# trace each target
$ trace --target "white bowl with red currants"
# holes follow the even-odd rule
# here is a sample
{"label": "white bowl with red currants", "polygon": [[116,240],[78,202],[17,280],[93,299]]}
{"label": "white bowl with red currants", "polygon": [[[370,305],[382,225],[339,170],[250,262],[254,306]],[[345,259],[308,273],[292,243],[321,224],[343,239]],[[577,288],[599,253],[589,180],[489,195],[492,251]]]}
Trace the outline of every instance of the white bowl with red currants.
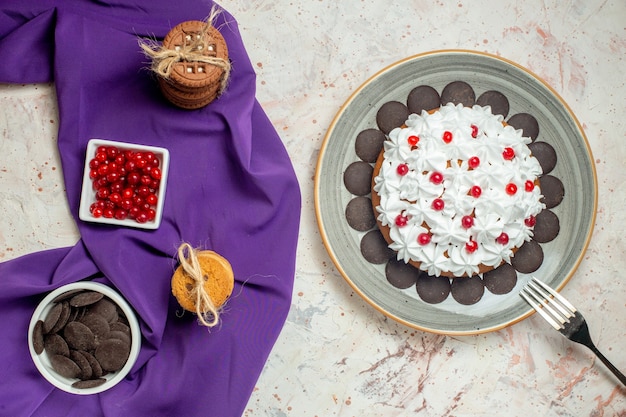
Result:
{"label": "white bowl with red currants", "polygon": [[87,148],[79,213],[79,217],[82,221],[157,230],[161,222],[169,162],[169,151],[164,148],[92,138],[88,143]]}

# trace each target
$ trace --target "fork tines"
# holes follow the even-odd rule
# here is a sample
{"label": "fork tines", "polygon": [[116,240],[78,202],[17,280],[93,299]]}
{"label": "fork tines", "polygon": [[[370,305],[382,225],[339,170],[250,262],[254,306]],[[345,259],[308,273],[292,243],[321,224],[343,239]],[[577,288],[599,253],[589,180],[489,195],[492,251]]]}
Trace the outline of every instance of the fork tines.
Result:
{"label": "fork tines", "polygon": [[563,297],[550,287],[533,276],[532,278],[522,290],[520,294],[541,316],[557,330],[564,329],[564,324],[570,321],[569,319],[574,316],[576,312],[576,308]]}

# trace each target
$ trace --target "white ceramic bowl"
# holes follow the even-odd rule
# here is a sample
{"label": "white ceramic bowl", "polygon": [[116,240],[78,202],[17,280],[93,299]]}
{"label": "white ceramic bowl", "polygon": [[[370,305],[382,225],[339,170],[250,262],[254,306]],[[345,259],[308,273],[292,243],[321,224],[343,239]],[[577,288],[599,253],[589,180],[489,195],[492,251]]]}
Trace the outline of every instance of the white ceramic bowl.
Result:
{"label": "white ceramic bowl", "polygon": [[[141,345],[141,333],[138,321],[133,310],[121,295],[108,286],[96,282],[84,281],[66,285],[52,291],[42,300],[33,313],[28,330],[28,345],[33,362],[43,377],[54,386],[66,392],[81,395],[87,395],[99,393],[108,390],[125,378],[137,360]],[[59,375],[53,368],[45,349],[41,354],[36,354],[33,342],[33,334],[36,323],[40,320],[44,320],[52,307],[54,299],[71,290],[88,290],[100,292],[116,304],[126,317],[130,328],[131,338],[130,354],[125,364],[119,371],[105,375],[106,382],[96,387],[90,388],[76,388],[71,385],[79,379],[72,379]]]}
{"label": "white ceramic bowl", "polygon": [[[91,139],[88,143],[85,159],[85,163],[79,211],[79,217],[82,221],[115,225],[147,229],[157,229],[161,221],[166,188],[169,164],[169,151],[165,148],[128,143],[99,139]],[[155,208],[156,214],[154,220],[141,223],[129,218],[121,220],[115,218],[95,217],[90,213],[90,207],[96,200],[96,193],[93,189],[93,182],[89,175],[90,171],[89,162],[94,158],[96,151],[99,146],[114,146],[123,151],[130,150],[142,152],[152,151],[160,161],[159,168],[161,171],[161,178],[159,187],[156,193],[158,198],[158,202]]]}

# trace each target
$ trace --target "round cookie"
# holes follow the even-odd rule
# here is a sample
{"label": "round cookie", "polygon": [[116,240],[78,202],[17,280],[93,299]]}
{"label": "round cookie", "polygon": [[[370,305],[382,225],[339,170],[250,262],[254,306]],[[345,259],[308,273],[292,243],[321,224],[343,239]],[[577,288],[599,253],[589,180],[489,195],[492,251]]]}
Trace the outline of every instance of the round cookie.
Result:
{"label": "round cookie", "polygon": [[[225,258],[213,251],[206,250],[197,252],[197,257],[199,265],[205,279],[203,288],[209,296],[215,307],[218,308],[223,305],[230,296],[234,287],[234,274],[231,265]],[[185,272],[181,265],[176,270],[171,280],[172,292],[179,303],[185,310],[195,313],[197,311],[193,290],[195,283],[194,279]],[[208,312],[207,308],[204,312]]]}
{"label": "round cookie", "polygon": [[537,141],[528,145],[528,147],[531,151],[532,155],[538,160],[543,171],[544,175],[549,173],[555,168],[557,161],[557,157],[555,149],[551,145],[546,142],[541,141]]}
{"label": "round cookie", "polygon": [[527,113],[519,113],[512,116],[507,122],[508,124],[512,126],[516,129],[521,129],[523,132],[523,136],[528,137],[533,141],[537,139],[539,132],[539,125],[537,120],[531,115]]}
{"label": "round cookie", "polygon": [[454,81],[445,86],[442,92],[440,101],[441,105],[445,105],[451,102],[456,105],[461,104],[466,107],[472,107],[475,103],[475,93],[472,87],[467,83],[463,81]]}
{"label": "round cookie", "polygon": [[397,101],[390,101],[381,106],[376,115],[376,122],[380,130],[386,134],[388,134],[392,130],[403,125],[407,119],[410,113],[406,105]]}
{"label": "round cookie", "polygon": [[357,161],[350,164],[346,169],[344,173],[344,184],[347,190],[351,193],[358,196],[365,196],[371,192],[371,180],[373,172],[373,168],[370,164],[363,161]]}
{"label": "round cookie", "polygon": [[373,228],[376,224],[376,221],[372,206],[371,198],[359,196],[352,199],[346,206],[345,216],[349,226],[358,231],[364,232]]}
{"label": "round cookie", "polygon": [[[191,110],[200,108],[205,106],[218,97],[221,91],[223,78],[229,76],[223,67],[206,62],[182,59],[174,64],[168,78],[159,77],[159,85],[164,96],[175,105],[182,108]],[[219,31],[205,22],[193,20],[183,22],[174,27],[166,36],[163,41],[163,47],[170,50],[181,51],[188,53],[197,53],[204,57],[213,57],[228,63],[228,50],[225,40]]]}
{"label": "round cookie", "polygon": [[419,114],[423,111],[429,111],[432,109],[439,107],[441,99],[438,92],[433,87],[425,85],[421,85],[411,90],[407,98],[407,106],[410,113]]}
{"label": "round cookie", "polygon": [[490,106],[493,114],[501,115],[506,118],[510,109],[509,102],[506,96],[498,91],[493,90],[489,90],[481,94],[476,101],[476,104],[482,106]]}
{"label": "round cookie", "polygon": [[540,212],[536,217],[536,223],[534,229],[534,234],[533,239],[540,243],[546,243],[556,238],[560,230],[560,224],[558,216],[550,210],[546,209]]}
{"label": "round cookie", "polygon": [[362,160],[369,163],[374,163],[383,147],[384,142],[386,138],[383,132],[377,129],[371,129],[365,129],[357,135],[355,143],[355,151],[358,157]]}

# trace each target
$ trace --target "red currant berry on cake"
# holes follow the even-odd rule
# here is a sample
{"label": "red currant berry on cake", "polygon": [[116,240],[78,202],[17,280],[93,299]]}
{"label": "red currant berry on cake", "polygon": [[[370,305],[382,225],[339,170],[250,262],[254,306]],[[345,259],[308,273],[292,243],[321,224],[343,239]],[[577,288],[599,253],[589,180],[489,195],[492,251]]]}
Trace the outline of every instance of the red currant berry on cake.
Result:
{"label": "red currant berry on cake", "polygon": [[517,190],[517,185],[513,183],[508,183],[510,184],[507,184],[505,189],[507,194],[512,196],[512,195],[516,194]]}
{"label": "red currant berry on cake", "polygon": [[464,215],[461,220],[461,224],[463,228],[468,229],[472,227],[474,223],[474,219],[473,217],[469,215]]}
{"label": "red currant berry on cake", "polygon": [[465,248],[468,253],[472,253],[476,251],[478,248],[478,242],[474,241],[475,240],[471,240],[467,242],[466,241]]}
{"label": "red currant berry on cake", "polygon": [[480,159],[476,156],[472,156],[474,157],[469,158],[468,163],[469,167],[473,169],[477,168],[480,164]]}
{"label": "red currant berry on cake", "polygon": [[496,242],[502,245],[506,245],[509,241],[509,235],[504,232],[503,232],[496,238]]}
{"label": "red currant berry on cake", "polygon": [[479,198],[482,193],[482,190],[480,186],[476,185],[474,186],[472,186],[470,190],[470,195],[475,198]]}
{"label": "red currant berry on cake", "polygon": [[527,227],[534,227],[536,223],[536,219],[535,216],[531,215],[530,217],[526,218],[524,222]]}
{"label": "red currant berry on cake", "polygon": [[445,143],[449,143],[452,141],[453,137],[453,136],[452,132],[448,131],[445,131],[443,134],[442,139]]}
{"label": "red currant berry on cake", "polygon": [[400,214],[395,218],[395,222],[396,226],[401,227],[406,226],[408,222],[409,218],[406,216],[402,214]]}
{"label": "red currant berry on cake", "polygon": [[431,236],[427,233],[420,233],[417,238],[417,242],[421,245],[423,246],[426,245],[431,242]]}
{"label": "red currant berry on cake", "polygon": [[527,180],[525,183],[525,191],[530,192],[532,192],[535,186],[534,182],[530,180]]}
{"label": "red currant berry on cake", "polygon": [[430,175],[429,179],[432,183],[438,185],[442,183],[444,179],[443,174],[442,174],[438,172],[434,172]]}
{"label": "red currant berry on cake", "polygon": [[514,149],[510,147],[505,147],[502,154],[504,159],[507,160],[511,160],[515,157],[515,153]]}
{"label": "red currant berry on cake", "polygon": [[471,125],[471,130],[472,128],[471,135],[473,138],[477,138],[478,134],[478,126],[474,125]]}
{"label": "red currant berry on cake", "polygon": [[412,135],[408,137],[407,140],[408,143],[411,147],[416,146],[420,139],[419,137],[415,135]]}
{"label": "red currant berry on cake", "polygon": [[437,211],[440,211],[444,209],[445,205],[445,204],[444,200],[440,198],[437,198],[433,200],[432,204],[432,208]]}
{"label": "red currant berry on cake", "polygon": [[405,175],[409,172],[409,168],[407,164],[403,163],[401,164],[399,164],[397,168],[397,172],[400,176],[404,176]]}

